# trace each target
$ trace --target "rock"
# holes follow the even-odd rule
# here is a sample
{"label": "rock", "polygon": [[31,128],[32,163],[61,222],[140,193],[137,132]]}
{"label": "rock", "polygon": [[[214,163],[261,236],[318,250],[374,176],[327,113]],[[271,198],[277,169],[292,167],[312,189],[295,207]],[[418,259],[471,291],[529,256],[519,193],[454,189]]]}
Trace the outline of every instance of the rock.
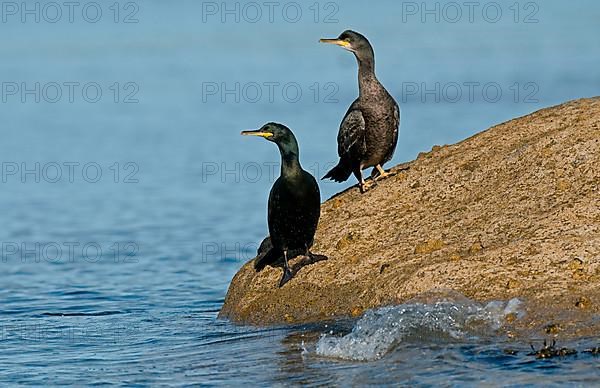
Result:
{"label": "rock", "polygon": [[555,335],[559,333],[562,329],[562,328],[560,324],[556,324],[552,323],[554,324],[550,324],[545,327],[545,333],[547,334],[551,334]]}
{"label": "rock", "polygon": [[591,302],[588,297],[582,296],[578,298],[575,304],[575,306],[582,309],[586,309],[590,307],[591,303]]}
{"label": "rock", "polygon": [[417,245],[415,248],[415,254],[426,254],[434,252],[439,250],[443,248],[444,244],[445,243],[441,240],[437,239],[433,239]]}
{"label": "rock", "polygon": [[[313,252],[327,255],[329,260],[303,266],[293,279],[281,289],[277,287],[282,269],[269,267],[256,274],[251,262],[246,263],[232,280],[220,317],[240,323],[263,325],[324,320],[339,316],[351,317],[366,309],[384,305],[401,303],[429,290],[450,289],[481,302],[518,297],[526,301],[528,317],[542,328],[559,313],[562,323],[569,319],[561,312],[599,314],[600,296],[600,130],[600,97],[574,101],[501,124],[454,145],[438,147],[409,164],[393,168],[394,175],[381,181],[363,196],[355,186],[324,203]],[[573,305],[581,295],[586,295],[585,309]]]}

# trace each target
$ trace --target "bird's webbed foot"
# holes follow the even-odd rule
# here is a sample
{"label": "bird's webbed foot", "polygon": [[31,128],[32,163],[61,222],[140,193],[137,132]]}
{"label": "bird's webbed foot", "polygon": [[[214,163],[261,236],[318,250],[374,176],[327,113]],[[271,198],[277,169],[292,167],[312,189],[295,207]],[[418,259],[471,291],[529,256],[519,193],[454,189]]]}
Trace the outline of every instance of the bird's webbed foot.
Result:
{"label": "bird's webbed foot", "polygon": [[293,278],[293,274],[289,267],[288,258],[288,250],[284,249],[283,253],[284,259],[284,263],[283,274],[279,284],[279,288],[283,287],[287,282]]}
{"label": "bird's webbed foot", "polygon": [[375,182],[372,179],[368,182],[365,181],[362,175],[362,166],[359,167],[361,168],[356,168],[353,172],[355,176],[359,183],[358,184],[359,189],[361,193],[362,194],[363,194],[367,191],[373,186]]}
{"label": "bird's webbed foot", "polygon": [[320,261],[328,260],[328,257],[324,255],[316,254],[313,253],[309,251],[308,250],[305,256],[309,258],[308,262],[304,265],[313,264]]}
{"label": "bird's webbed foot", "polygon": [[371,177],[374,181],[383,179],[393,175],[395,175],[390,172],[386,172],[378,163],[373,169],[371,173]]}
{"label": "bird's webbed foot", "polygon": [[374,186],[376,185],[374,180],[364,181],[363,179],[363,181],[359,183],[359,187],[361,194],[363,194],[369,190]]}
{"label": "bird's webbed foot", "polygon": [[293,275],[290,269],[286,266],[284,269],[284,271],[281,279],[279,283],[279,288],[283,287],[287,282],[293,278]]}

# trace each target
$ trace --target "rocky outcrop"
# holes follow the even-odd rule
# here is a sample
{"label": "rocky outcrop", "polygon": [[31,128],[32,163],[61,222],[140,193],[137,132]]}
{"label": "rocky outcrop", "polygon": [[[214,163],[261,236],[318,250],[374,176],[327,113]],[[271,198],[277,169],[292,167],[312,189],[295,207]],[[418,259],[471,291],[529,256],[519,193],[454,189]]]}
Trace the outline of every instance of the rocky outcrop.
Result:
{"label": "rocky outcrop", "polygon": [[[396,174],[379,182],[377,186],[362,196],[355,187],[325,201],[313,251],[327,255],[329,260],[303,266],[293,279],[281,289],[277,288],[282,269],[268,267],[260,273],[255,273],[251,262],[245,264],[233,279],[220,315],[236,322],[262,325],[323,320],[338,316],[357,316],[367,309],[382,305],[400,303],[433,289],[452,289],[478,301],[519,297],[526,301],[529,312],[527,325],[561,320],[561,330],[567,329],[571,322],[599,322],[590,318],[600,311],[600,97],[574,101],[496,126],[454,145],[436,147],[411,162],[391,169]],[[304,258],[300,257],[291,262],[297,264]]]}

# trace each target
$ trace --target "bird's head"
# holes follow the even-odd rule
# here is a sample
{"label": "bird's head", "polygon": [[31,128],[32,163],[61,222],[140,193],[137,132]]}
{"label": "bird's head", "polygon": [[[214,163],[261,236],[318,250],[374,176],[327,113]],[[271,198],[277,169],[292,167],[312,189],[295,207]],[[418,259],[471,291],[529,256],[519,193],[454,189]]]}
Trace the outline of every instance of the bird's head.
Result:
{"label": "bird's head", "polygon": [[371,45],[367,38],[361,34],[357,32],[350,30],[345,30],[338,38],[330,39],[319,39],[323,43],[334,44],[354,53],[358,58],[367,58],[373,56],[373,50]]}
{"label": "bird's head", "polygon": [[296,154],[298,153],[298,145],[295,136],[289,128],[282,124],[271,122],[264,125],[259,130],[250,130],[241,132],[242,135],[251,136],[257,136],[262,137],[269,141],[276,143],[282,151],[292,152]]}

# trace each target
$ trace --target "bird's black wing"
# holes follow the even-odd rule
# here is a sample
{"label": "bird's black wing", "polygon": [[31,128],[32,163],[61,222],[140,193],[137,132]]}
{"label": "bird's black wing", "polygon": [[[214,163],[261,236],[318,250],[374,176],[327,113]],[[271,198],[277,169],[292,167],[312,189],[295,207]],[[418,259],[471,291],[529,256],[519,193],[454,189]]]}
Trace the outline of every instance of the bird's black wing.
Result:
{"label": "bird's black wing", "polygon": [[366,151],[365,135],[366,127],[364,118],[362,112],[358,109],[351,107],[345,116],[341,124],[337,139],[338,143],[338,154],[340,158],[349,157],[350,159],[354,159],[358,156],[364,155]]}
{"label": "bird's black wing", "polygon": [[366,152],[366,126],[364,117],[358,105],[356,100],[351,106],[344,117],[340,126],[337,139],[338,145],[338,154],[340,158],[338,164],[325,175],[322,179],[331,179],[338,182],[346,181],[352,173],[360,169],[360,164]]}
{"label": "bird's black wing", "polygon": [[286,215],[285,206],[283,202],[285,202],[281,197],[282,190],[281,187],[283,186],[281,176],[275,182],[270,192],[268,202],[268,223],[271,240],[272,243],[274,238],[277,240],[277,236],[281,233],[279,220]]}
{"label": "bird's black wing", "polygon": [[313,176],[306,171],[302,171],[302,175],[299,179],[287,180],[283,177],[278,178],[274,184],[269,197],[268,210],[268,225],[273,248],[280,252],[284,249],[302,249],[302,253],[312,245],[320,213],[320,195],[318,186]]}

